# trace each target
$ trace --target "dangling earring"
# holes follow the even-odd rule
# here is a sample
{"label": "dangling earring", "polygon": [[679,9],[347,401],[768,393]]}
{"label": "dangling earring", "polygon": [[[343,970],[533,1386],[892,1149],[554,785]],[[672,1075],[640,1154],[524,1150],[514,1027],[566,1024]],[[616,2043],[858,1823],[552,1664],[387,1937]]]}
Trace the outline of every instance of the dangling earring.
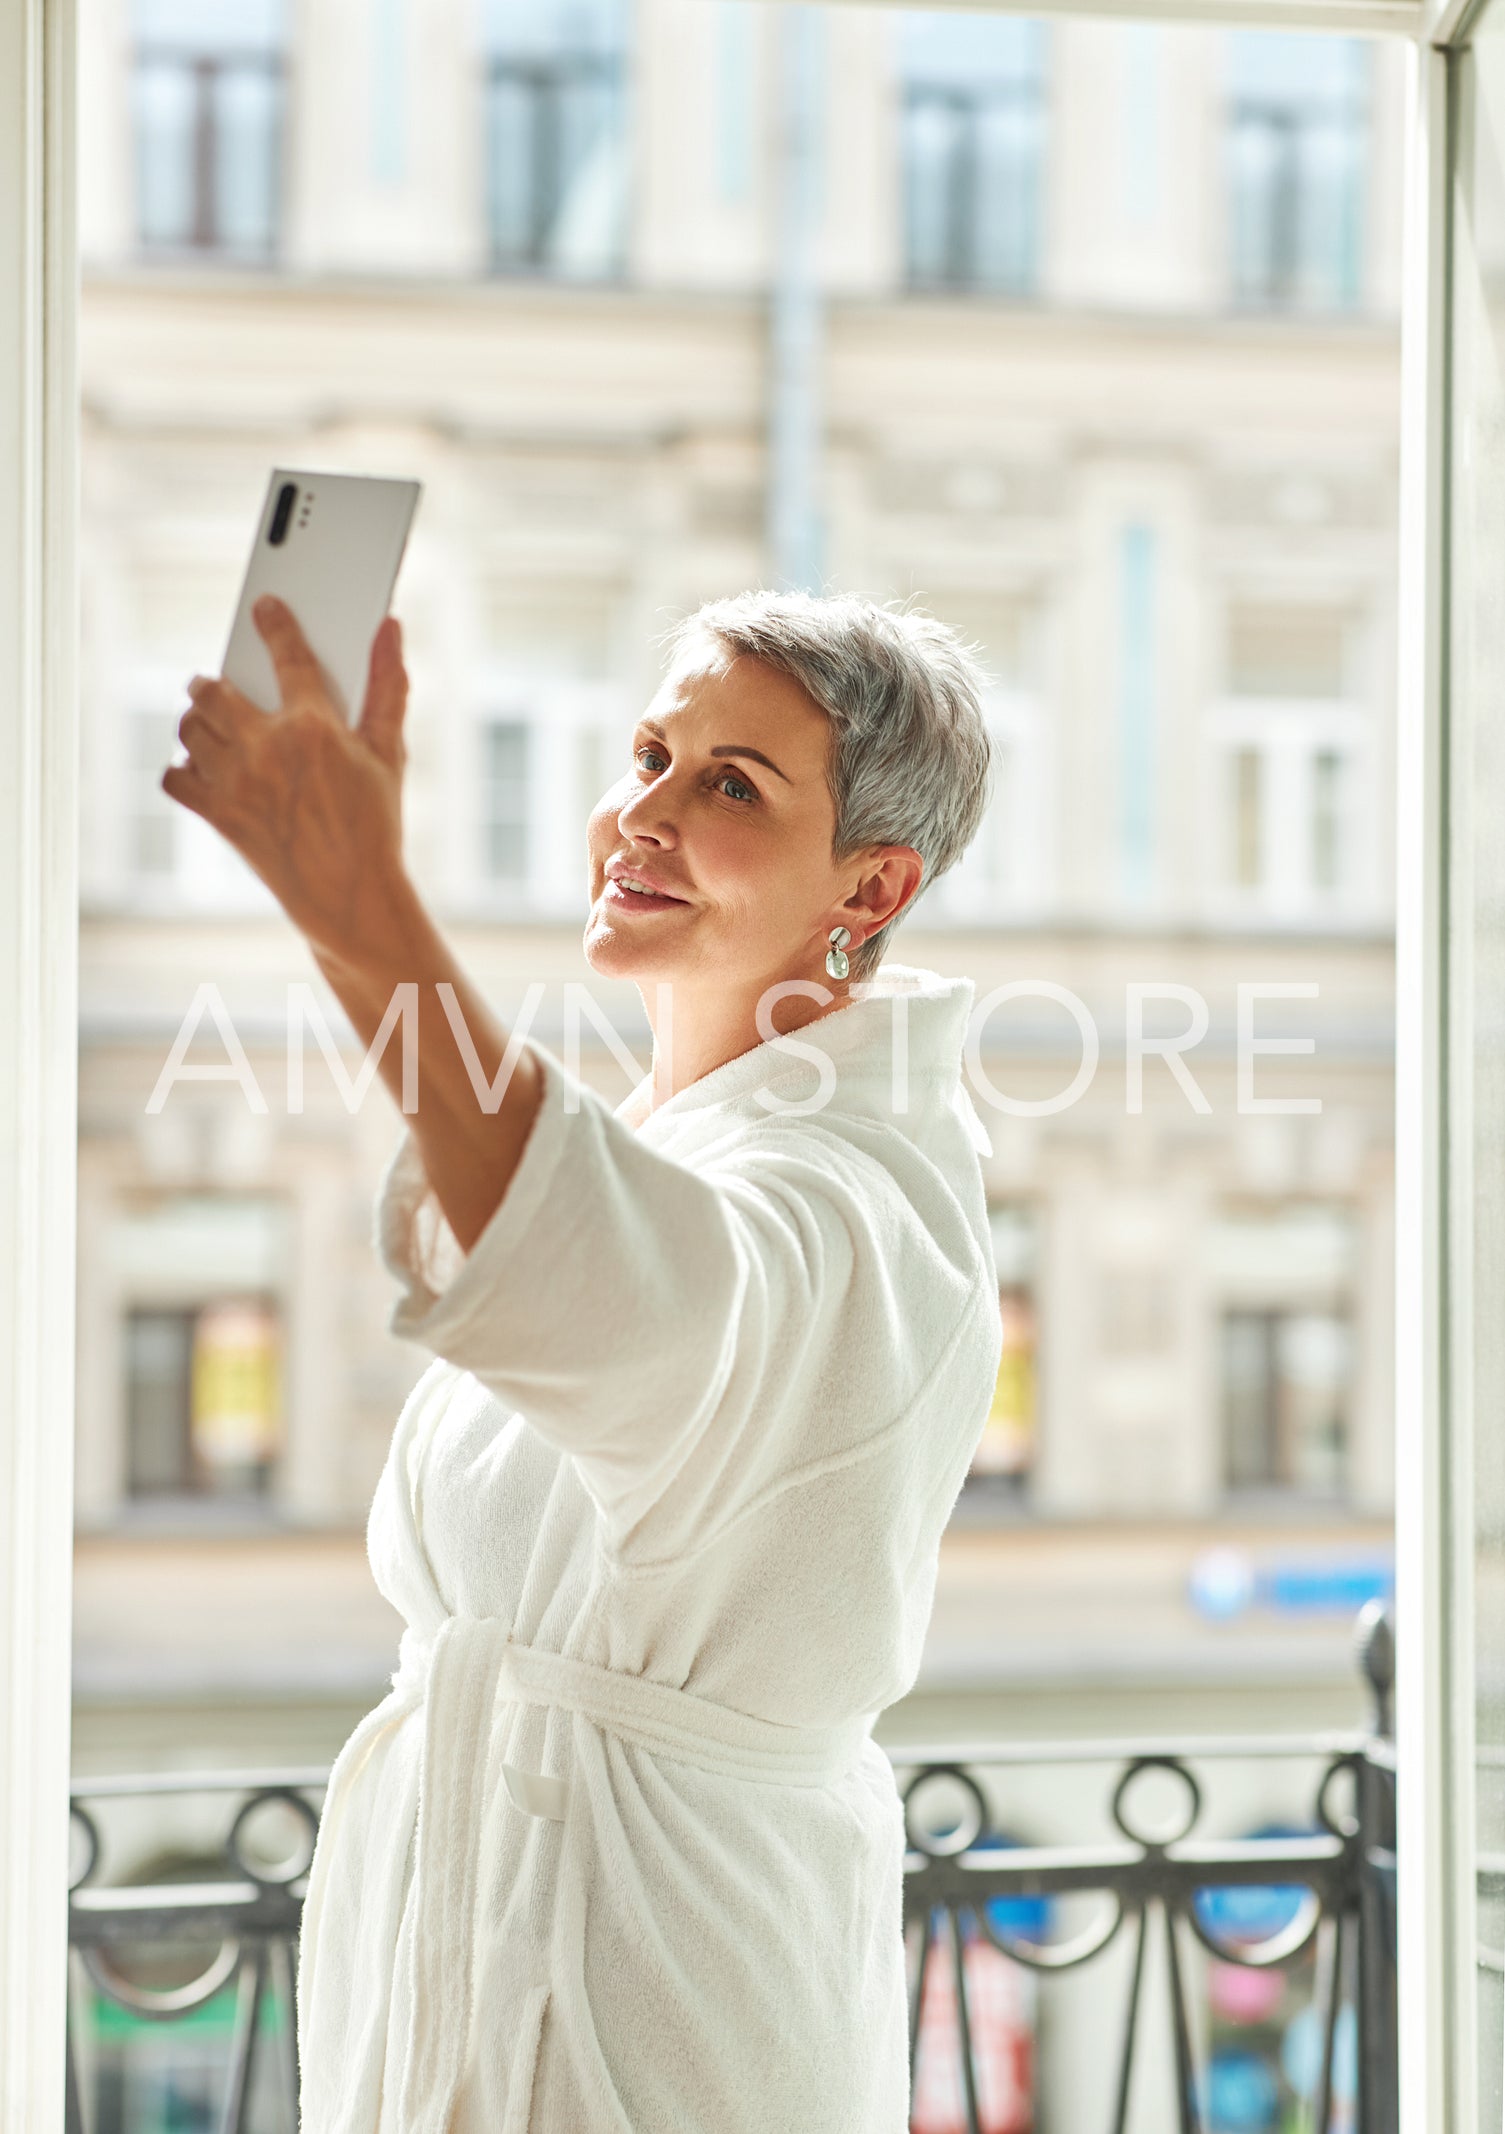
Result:
{"label": "dangling earring", "polygon": [[844,951],[851,938],[850,931],[844,925],[833,928],[828,938],[831,944],[825,958],[825,967],[831,978],[844,981],[849,975],[849,960]]}

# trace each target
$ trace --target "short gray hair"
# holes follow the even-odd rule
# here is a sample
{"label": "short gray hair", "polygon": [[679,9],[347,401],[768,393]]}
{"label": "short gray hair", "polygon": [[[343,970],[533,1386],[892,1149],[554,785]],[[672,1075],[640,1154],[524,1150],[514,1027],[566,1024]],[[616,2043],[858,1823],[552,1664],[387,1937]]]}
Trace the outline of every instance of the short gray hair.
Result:
{"label": "short gray hair", "polygon": [[[707,602],[668,633],[674,657],[701,636],[714,637],[735,654],[758,659],[795,680],[828,717],[833,730],[827,773],[835,808],[833,854],[838,861],[872,844],[902,844],[918,850],[924,864],[922,890],[960,859],[984,819],[991,796],[995,753],[980,700],[988,682],[974,648],[938,619],[907,605],[879,603],[857,596],[759,590]],[[865,978],[879,965],[892,932],[916,899],[852,953],[853,974]]]}

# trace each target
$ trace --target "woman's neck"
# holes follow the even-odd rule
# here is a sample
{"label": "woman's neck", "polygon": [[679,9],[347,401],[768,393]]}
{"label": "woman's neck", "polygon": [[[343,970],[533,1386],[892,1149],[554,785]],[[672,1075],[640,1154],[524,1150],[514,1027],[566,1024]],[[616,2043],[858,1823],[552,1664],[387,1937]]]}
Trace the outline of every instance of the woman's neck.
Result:
{"label": "woman's neck", "polygon": [[[774,982],[763,983],[753,994],[719,985],[700,989],[681,982],[640,987],[653,1036],[652,1108],[767,1040],[771,1034],[787,1035],[846,1006],[853,996],[852,983],[835,984],[823,976],[812,982],[834,997],[826,1000],[795,991],[768,1000]],[[758,1006],[766,1000],[763,1029],[758,1028]]]}

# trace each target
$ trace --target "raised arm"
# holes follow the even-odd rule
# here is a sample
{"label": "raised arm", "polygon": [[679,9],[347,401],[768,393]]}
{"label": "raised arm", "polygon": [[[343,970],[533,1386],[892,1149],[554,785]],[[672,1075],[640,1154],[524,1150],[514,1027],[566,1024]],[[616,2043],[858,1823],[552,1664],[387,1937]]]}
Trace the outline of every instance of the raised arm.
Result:
{"label": "raised arm", "polygon": [[[303,935],[364,1044],[370,1046],[399,984],[418,986],[419,1110],[409,1118],[434,1193],[459,1244],[468,1251],[496,1211],[516,1170],[539,1107],[542,1081],[534,1055],[522,1046],[497,1109],[484,1109],[437,987],[451,985],[482,1074],[493,1084],[506,1052],[507,1034],[463,971],[408,877],[402,856],[401,804],[407,683],[397,619],[386,617],[374,639],[365,701],[355,726],[347,725],[329,695],[320,667],[289,608],[269,597],[258,603],[254,618],[277,667],[280,709],[267,714],[223,679],[194,675],[187,688],[192,705],[179,724],[187,760],[163,773],[163,790],[221,832],[270,889]],[[381,1075],[400,1102],[402,1048],[391,1043],[380,1058]]]}

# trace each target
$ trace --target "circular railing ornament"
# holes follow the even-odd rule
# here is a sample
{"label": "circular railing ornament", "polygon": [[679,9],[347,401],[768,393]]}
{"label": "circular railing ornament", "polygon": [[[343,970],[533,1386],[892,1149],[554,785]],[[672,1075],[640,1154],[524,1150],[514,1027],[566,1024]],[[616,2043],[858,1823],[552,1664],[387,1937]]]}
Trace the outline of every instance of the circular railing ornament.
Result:
{"label": "circular railing ornament", "polygon": [[213,2000],[236,1975],[241,1961],[242,1948],[239,1939],[227,1937],[205,1970],[180,1986],[160,1989],[141,1986],[118,1970],[99,1946],[85,1946],[79,1952],[86,1971],[103,1994],[114,2003],[149,2021],[166,2021],[192,2013]]}
{"label": "circular railing ornament", "polygon": [[[1210,1885],[1196,1892],[1184,1909],[1197,1940],[1219,1961],[1254,1970],[1285,1968],[1311,1944],[1324,1916],[1324,1906],[1316,1890],[1293,1884],[1300,1892],[1297,1908],[1290,1922],[1262,1940],[1254,1943],[1230,1943],[1207,1926],[1198,1900],[1225,1885]],[[1280,1885],[1260,1884],[1255,1886],[1265,1893]]]}
{"label": "circular railing ornament", "polygon": [[[1360,1777],[1357,1757],[1344,1756],[1336,1759],[1328,1766],[1319,1784],[1315,1807],[1317,1820],[1328,1834],[1344,1843],[1351,1843],[1359,1833],[1360,1823],[1357,1811],[1357,1793]],[[1346,1778],[1354,1788],[1354,1805],[1346,1814],[1340,1815],[1334,1811],[1330,1790],[1339,1778]]]}
{"label": "circular railing ornament", "polygon": [[[226,1841],[226,1853],[232,1865],[259,1889],[286,1889],[307,1873],[310,1868],[318,1830],[318,1816],[307,1800],[290,1788],[277,1787],[259,1791],[243,1803],[234,1820]],[[246,1850],[255,1821],[274,1806],[288,1810],[303,1827],[299,1840],[282,1858],[269,1863]]]}
{"label": "circular railing ornament", "polygon": [[[926,1766],[911,1779],[902,1796],[906,1836],[913,1848],[931,1859],[955,1858],[969,1851],[987,1827],[988,1813],[984,1796],[975,1779],[958,1765]],[[919,1820],[928,1803],[932,1821]],[[944,1821],[948,1807],[955,1809],[954,1820]]]}
{"label": "circular railing ornament", "polygon": [[[1111,1812],[1115,1824],[1123,1836],[1149,1853],[1160,1852],[1186,1839],[1197,1824],[1202,1811],[1202,1791],[1194,1773],[1179,1757],[1168,1754],[1152,1754],[1134,1758],[1121,1775],[1112,1795]],[[1158,1834],[1136,1827],[1129,1814],[1130,1796],[1145,1776],[1154,1772],[1164,1773],[1180,1783],[1185,1792],[1185,1811],[1181,1822],[1170,1821]]]}
{"label": "circular railing ornament", "polygon": [[75,1871],[71,1870],[67,1888],[70,1895],[89,1881],[98,1866],[101,1855],[101,1838],[97,1822],[87,1809],[76,1800],[70,1803],[70,1843],[72,1833],[77,1832],[83,1839],[82,1853],[83,1865]]}
{"label": "circular railing ornament", "polygon": [[988,1913],[986,1903],[977,1908],[976,1917],[981,1933],[1005,1956],[1038,1973],[1063,1972],[1085,1964],[1105,1950],[1118,1933],[1129,1913],[1123,1897],[1107,1890],[1104,1915],[1094,1919],[1077,1934],[1056,1943],[1033,1942],[1027,1937],[1000,1933]]}

